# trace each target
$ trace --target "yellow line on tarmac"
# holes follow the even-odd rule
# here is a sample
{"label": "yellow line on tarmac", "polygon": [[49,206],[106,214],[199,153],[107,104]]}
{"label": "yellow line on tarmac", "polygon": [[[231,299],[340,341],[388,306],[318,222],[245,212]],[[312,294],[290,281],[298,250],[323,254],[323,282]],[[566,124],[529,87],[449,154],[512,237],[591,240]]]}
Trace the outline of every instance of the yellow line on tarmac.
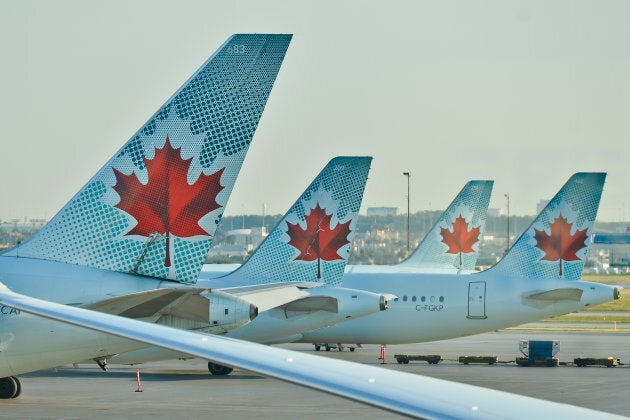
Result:
{"label": "yellow line on tarmac", "polygon": [[538,330],[545,331],[571,331],[594,332],[630,332],[630,328],[619,328],[615,329],[613,328],[601,328],[573,327],[529,327],[519,326],[517,327],[511,327],[503,329],[505,330],[512,330],[510,331],[519,330],[523,330],[534,331]]}

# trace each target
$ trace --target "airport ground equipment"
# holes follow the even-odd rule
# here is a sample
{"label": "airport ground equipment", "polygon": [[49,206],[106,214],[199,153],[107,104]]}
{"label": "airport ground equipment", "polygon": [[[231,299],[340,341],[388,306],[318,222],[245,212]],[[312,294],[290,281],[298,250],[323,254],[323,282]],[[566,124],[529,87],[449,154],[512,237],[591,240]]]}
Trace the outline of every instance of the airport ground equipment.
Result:
{"label": "airport ground equipment", "polygon": [[498,356],[459,356],[458,360],[460,364],[485,364],[492,365],[498,362]]}
{"label": "airport ground equipment", "polygon": [[407,364],[411,361],[425,361],[431,364],[436,364],[443,360],[440,355],[415,355],[399,354],[393,355],[399,364]]}
{"label": "airport ground equipment", "polygon": [[516,357],[516,363],[520,366],[558,366],[558,359],[554,357],[560,351],[560,341],[556,340],[538,341],[540,340],[521,340],[519,343],[519,349],[525,357]]}
{"label": "airport ground equipment", "polygon": [[338,349],[339,351],[343,351],[343,349],[347,347],[351,352],[354,352],[357,347],[358,346],[354,346],[350,345],[345,346],[340,343],[336,344],[324,343],[313,343],[314,347],[316,351],[320,351],[322,347],[323,348],[327,351],[329,351],[334,348]]}
{"label": "airport ground equipment", "polygon": [[615,367],[620,364],[620,359],[609,356],[611,357],[603,358],[579,357],[574,359],[575,366],[580,367],[592,366],[593,365],[598,366]]}

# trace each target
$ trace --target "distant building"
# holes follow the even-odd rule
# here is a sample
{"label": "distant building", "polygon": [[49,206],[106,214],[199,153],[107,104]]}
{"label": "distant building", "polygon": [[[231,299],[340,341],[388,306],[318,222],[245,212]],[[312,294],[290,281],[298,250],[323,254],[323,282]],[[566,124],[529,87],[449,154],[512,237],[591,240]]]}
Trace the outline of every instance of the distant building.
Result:
{"label": "distant building", "polygon": [[626,232],[627,233],[594,233],[592,237],[593,241],[593,244],[630,244],[630,233]]}
{"label": "distant building", "polygon": [[371,207],[367,208],[367,216],[396,216],[397,214],[397,207]]}
{"label": "distant building", "polygon": [[208,258],[214,258],[222,256],[229,257],[245,257],[256,248],[264,239],[267,235],[266,229],[263,227],[253,227],[255,228],[238,229],[227,231],[228,243],[218,244],[210,249],[208,254]]}
{"label": "distant building", "polygon": [[488,208],[487,212],[487,216],[490,217],[498,217],[500,214],[500,209],[498,208]]}

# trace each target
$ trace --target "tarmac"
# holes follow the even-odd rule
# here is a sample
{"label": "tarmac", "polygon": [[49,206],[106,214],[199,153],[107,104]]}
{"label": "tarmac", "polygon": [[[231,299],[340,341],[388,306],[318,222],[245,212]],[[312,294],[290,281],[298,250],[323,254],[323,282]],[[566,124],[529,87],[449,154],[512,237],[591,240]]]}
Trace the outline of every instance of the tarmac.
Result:
{"label": "tarmac", "polygon": [[[323,393],[238,370],[225,377],[210,376],[204,360],[174,360],[134,366],[110,366],[108,372],[103,372],[95,365],[67,366],[21,375],[23,391],[18,399],[0,401],[0,418],[59,419],[102,419],[187,418],[240,419],[245,418],[268,419],[321,419],[325,418],[364,419],[402,418],[391,413]],[[380,346],[368,345],[353,351],[321,351],[317,353],[324,357],[331,357],[491,388],[548,400],[576,405],[630,417],[630,400],[628,390],[630,375],[630,333],[618,331],[556,331],[502,330],[496,332],[443,341],[417,344],[388,346],[385,365],[378,359]],[[624,365],[610,368],[596,366],[581,368],[570,366],[548,367],[521,367],[512,362],[520,355],[518,343],[522,340],[560,340],[560,351],[557,356],[561,362],[571,362],[578,356],[619,358]],[[425,362],[395,363],[394,354],[440,354],[443,360],[438,364],[430,365]],[[496,355],[502,363],[494,365],[463,365],[456,362],[460,355]],[[316,353],[313,346],[308,344],[289,344],[281,346],[298,351]],[[136,369],[139,369],[142,392],[138,392]]]}

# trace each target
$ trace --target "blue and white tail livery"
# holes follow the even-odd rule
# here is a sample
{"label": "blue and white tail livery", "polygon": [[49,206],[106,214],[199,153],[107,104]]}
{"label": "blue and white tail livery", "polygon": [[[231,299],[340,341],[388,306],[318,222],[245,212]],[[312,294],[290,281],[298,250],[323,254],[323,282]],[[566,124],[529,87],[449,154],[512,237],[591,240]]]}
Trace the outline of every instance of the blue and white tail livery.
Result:
{"label": "blue and white tail livery", "polygon": [[195,282],[251,141],[291,39],[291,35],[239,35],[231,37],[131,138],[120,150],[36,236],[4,255],[55,261],[190,283]]}
{"label": "blue and white tail livery", "polygon": [[580,280],[591,240],[592,230],[606,177],[606,173],[575,173],[521,236],[502,260],[489,270],[494,273],[506,275],[517,274],[523,277],[539,279],[553,279]]}
{"label": "blue and white tail livery", "polygon": [[468,182],[434,225],[414,252],[404,261],[396,266],[400,267],[424,269],[456,269],[466,271],[474,271],[479,253],[479,245],[481,241],[486,220],[488,207],[494,181],[486,180],[474,180]]}
{"label": "blue and white tail livery", "polygon": [[236,283],[249,284],[294,281],[314,281],[337,285],[341,283],[355,231],[360,207],[371,162],[371,157],[338,157],[331,160],[328,164],[295,203],[284,217],[245,263],[235,271],[222,278]]}
{"label": "blue and white tail livery", "polygon": [[400,297],[385,311],[318,330],[301,334],[300,342],[323,343],[403,344],[448,339],[505,328],[577,311],[619,298],[619,287],[578,280],[583,267],[590,235],[600,199],[605,175],[600,173],[578,173],[571,178],[515,244],[502,261],[490,269],[463,276],[452,273],[427,273],[404,270],[385,272],[368,271],[347,273],[344,279],[344,287],[390,293]]}

